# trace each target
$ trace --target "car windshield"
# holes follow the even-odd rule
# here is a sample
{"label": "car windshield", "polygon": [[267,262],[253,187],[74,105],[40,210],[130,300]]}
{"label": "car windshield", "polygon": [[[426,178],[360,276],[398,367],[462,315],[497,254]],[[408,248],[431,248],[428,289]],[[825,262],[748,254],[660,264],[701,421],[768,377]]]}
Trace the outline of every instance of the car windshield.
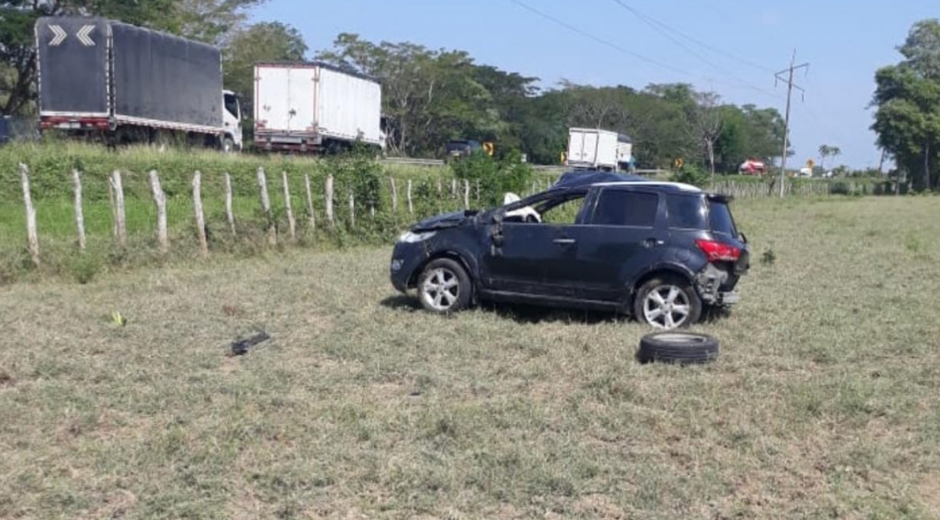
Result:
{"label": "car windshield", "polygon": [[725,203],[717,201],[711,201],[710,206],[710,220],[711,230],[716,233],[725,234],[736,238],[737,234],[736,228],[729,206]]}

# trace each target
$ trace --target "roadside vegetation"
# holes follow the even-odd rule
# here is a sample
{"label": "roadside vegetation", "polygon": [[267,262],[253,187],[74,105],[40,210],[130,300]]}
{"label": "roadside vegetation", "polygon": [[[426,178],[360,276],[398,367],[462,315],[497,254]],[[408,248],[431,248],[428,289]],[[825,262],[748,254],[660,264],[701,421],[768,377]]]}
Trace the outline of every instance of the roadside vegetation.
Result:
{"label": "roadside vegetation", "polygon": [[[501,204],[506,191],[524,195],[547,189],[561,173],[535,171],[516,154],[494,160],[482,154],[447,166],[413,166],[375,161],[369,154],[356,153],[327,159],[243,154],[224,155],[209,151],[139,147],[110,151],[99,146],[53,141],[36,144],[21,144],[0,148],[0,284],[46,276],[70,278],[85,283],[103,272],[184,262],[200,256],[194,215],[191,182],[195,171],[202,173],[202,194],[210,254],[245,257],[298,247],[341,249],[355,245],[388,243],[412,223],[435,214],[469,208],[487,208]],[[892,182],[791,180],[795,195],[834,194],[874,194],[894,192]],[[36,208],[42,267],[36,270],[26,246],[26,219],[19,168],[21,162],[30,169],[30,192]],[[121,172],[125,198],[128,244],[124,247],[115,246],[109,176],[116,170]],[[742,176],[721,176],[714,188],[743,197],[771,195],[774,179]],[[170,247],[168,254],[160,254],[156,236],[156,212],[148,172],[156,170],[166,196]],[[77,253],[72,170],[81,171],[87,245],[84,254]],[[662,178],[711,187],[710,176],[695,166],[689,166]],[[261,209],[257,176],[259,167],[265,170],[272,211],[270,222]],[[226,221],[224,188],[226,173],[232,178],[235,236]],[[290,239],[282,176],[287,174],[291,206],[297,225],[297,240]],[[333,225],[326,218],[326,182],[333,176]],[[307,175],[311,184],[312,215],[307,212],[305,186]],[[266,233],[269,222],[275,229],[279,242],[272,248]],[[354,199],[355,224],[348,201],[351,193]]]}
{"label": "roadside vegetation", "polygon": [[[441,318],[419,311],[415,303],[394,293],[387,281],[387,247],[317,253],[298,250],[241,261],[195,262],[107,276],[86,285],[51,280],[0,287],[4,348],[0,349],[0,518],[300,518],[365,517],[488,518],[936,518],[940,513],[940,372],[940,325],[935,318],[940,279],[940,211],[934,198],[740,200],[734,210],[755,251],[754,271],[741,282],[742,303],[731,316],[698,328],[722,339],[722,358],[709,367],[639,366],[632,357],[644,327],[608,316],[497,306]],[[239,358],[227,358],[229,342],[262,327],[275,338]]]}

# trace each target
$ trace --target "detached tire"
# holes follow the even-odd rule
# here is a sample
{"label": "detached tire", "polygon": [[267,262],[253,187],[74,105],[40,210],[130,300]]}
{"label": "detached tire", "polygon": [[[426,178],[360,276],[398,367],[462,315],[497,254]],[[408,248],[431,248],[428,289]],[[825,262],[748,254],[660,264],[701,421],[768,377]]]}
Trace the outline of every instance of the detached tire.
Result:
{"label": "detached tire", "polygon": [[665,332],[648,335],[641,339],[640,346],[637,356],[640,363],[648,363],[659,362],[683,365],[708,363],[717,360],[719,353],[719,341],[713,337],[702,334]]}

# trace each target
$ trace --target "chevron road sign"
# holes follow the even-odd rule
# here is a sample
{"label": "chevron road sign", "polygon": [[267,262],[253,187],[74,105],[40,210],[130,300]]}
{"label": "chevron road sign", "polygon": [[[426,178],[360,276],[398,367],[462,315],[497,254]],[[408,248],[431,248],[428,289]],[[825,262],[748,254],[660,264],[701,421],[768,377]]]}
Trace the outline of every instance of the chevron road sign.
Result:
{"label": "chevron road sign", "polygon": [[91,39],[90,34],[94,31],[95,27],[94,25],[85,25],[80,29],[76,35],[80,42],[85,46],[95,46],[95,42]]}
{"label": "chevron road sign", "polygon": [[65,41],[67,37],[67,33],[63,30],[61,26],[57,25],[50,25],[49,27],[53,34],[53,38],[48,45],[53,46],[59,46]]}

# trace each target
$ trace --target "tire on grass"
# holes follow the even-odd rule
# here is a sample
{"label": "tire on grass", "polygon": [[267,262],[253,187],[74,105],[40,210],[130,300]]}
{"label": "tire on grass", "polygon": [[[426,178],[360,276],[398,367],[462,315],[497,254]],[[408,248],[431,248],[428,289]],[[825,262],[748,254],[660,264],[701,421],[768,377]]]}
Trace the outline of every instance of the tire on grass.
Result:
{"label": "tire on grass", "polygon": [[639,350],[637,355],[638,361],[645,364],[654,362],[669,363],[683,365],[708,363],[717,360],[719,353],[719,341],[710,335],[673,332],[662,332],[648,335],[641,339]]}

